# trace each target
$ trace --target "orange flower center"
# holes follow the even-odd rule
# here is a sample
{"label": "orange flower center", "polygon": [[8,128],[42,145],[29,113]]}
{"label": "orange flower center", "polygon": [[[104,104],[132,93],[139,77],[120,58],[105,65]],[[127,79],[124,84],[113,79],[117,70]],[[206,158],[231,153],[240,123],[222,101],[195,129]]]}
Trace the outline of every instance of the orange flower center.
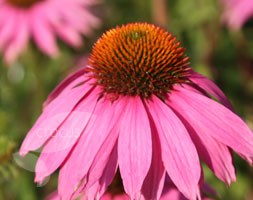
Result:
{"label": "orange flower center", "polygon": [[28,8],[32,6],[33,5],[38,2],[42,1],[44,0],[7,0],[9,3],[15,6],[17,6],[23,8]]}
{"label": "orange flower center", "polygon": [[188,57],[184,55],[185,49],[180,46],[180,42],[176,42],[176,37],[174,37],[163,29],[154,25],[145,23],[131,23],[108,31],[95,43],[89,60],[91,76],[97,79],[97,84],[101,85],[105,94],[140,96],[144,98],[150,98],[153,94],[163,99],[165,98],[175,84],[185,83],[188,79],[190,67],[189,68]]}

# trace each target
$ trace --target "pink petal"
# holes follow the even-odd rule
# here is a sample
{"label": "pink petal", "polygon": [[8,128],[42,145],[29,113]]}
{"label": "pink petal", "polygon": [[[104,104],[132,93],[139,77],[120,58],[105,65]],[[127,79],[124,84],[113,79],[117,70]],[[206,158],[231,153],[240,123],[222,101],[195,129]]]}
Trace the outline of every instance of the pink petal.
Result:
{"label": "pink petal", "polygon": [[187,128],[202,160],[203,160],[214,173],[218,178],[230,185],[231,181],[235,181],[236,179],[235,171],[231,154],[228,148],[223,144],[219,142],[206,133],[205,131],[201,130],[196,130],[196,133],[194,130],[188,122],[188,119],[183,118],[185,111],[181,105],[177,105],[181,103],[185,103],[179,99],[176,95],[172,94],[170,96],[170,101],[168,101],[168,104],[172,107],[178,112],[180,113],[180,118],[181,120]]}
{"label": "pink petal", "polygon": [[6,63],[12,63],[26,46],[29,38],[29,32],[28,21],[25,14],[23,12],[19,12],[21,13],[18,13],[18,16],[16,20],[16,25],[15,29],[18,30],[18,33],[7,46],[5,52],[5,59]]}
{"label": "pink petal", "polygon": [[130,200],[130,198],[125,194],[117,194],[112,196],[111,194],[107,193],[106,194],[102,196],[101,200]]}
{"label": "pink petal", "polygon": [[84,23],[84,25],[82,29],[82,33],[85,35],[91,35],[92,31],[91,27],[98,28],[101,24],[101,20],[95,16],[91,14],[88,10],[87,10],[83,12],[83,14],[86,20],[82,22]]}
{"label": "pink petal", "polygon": [[128,196],[125,194],[120,194],[115,196],[114,195],[113,200],[130,200],[129,196]]}
{"label": "pink petal", "polygon": [[0,49],[3,50],[6,45],[10,42],[11,42],[12,37],[15,36],[15,32],[12,30],[15,30],[16,26],[16,20],[18,16],[18,12],[14,12],[16,11],[12,9],[8,9],[9,11],[8,16],[8,20],[5,20],[2,24],[2,26],[0,32]]}
{"label": "pink petal", "polygon": [[100,179],[103,174],[105,168],[108,162],[111,162],[111,156],[110,156],[117,143],[116,142],[118,138],[118,133],[119,131],[117,126],[115,129],[116,130],[111,131],[111,132],[103,143],[96,156],[89,170],[87,183],[85,187],[89,187],[93,184]]}
{"label": "pink petal", "polygon": [[184,197],[182,193],[180,193],[180,192],[177,188],[173,187],[169,187],[168,189],[164,190],[162,196],[160,200],[186,200],[188,199]]}
{"label": "pink petal", "polygon": [[118,151],[117,146],[116,144],[110,156],[109,161],[111,162],[108,162],[103,172],[103,174],[99,181],[99,182],[101,186],[99,192],[99,194],[100,196],[104,194],[108,187],[112,182],[114,177],[115,177],[117,171],[118,165]]}
{"label": "pink petal", "polygon": [[82,44],[82,39],[78,32],[71,27],[65,24],[56,24],[58,25],[54,25],[54,28],[58,34],[61,38],[62,39],[70,45],[77,48],[81,46]]}
{"label": "pink petal", "polygon": [[[228,109],[220,104],[204,96],[185,89],[181,87],[177,87],[178,92],[173,93],[170,98],[174,98],[173,104],[177,103],[177,108],[180,107],[185,110],[183,117],[188,121],[195,130],[200,136],[204,132],[212,137],[216,140],[232,148],[232,149],[251,162],[253,161],[253,135],[251,131],[243,121],[238,116]],[[172,96],[175,95],[175,97]]]}
{"label": "pink petal", "polygon": [[[70,12],[65,12],[67,11],[63,10],[60,11],[62,16],[64,16],[65,21],[72,27],[76,30],[81,31],[84,35],[88,35],[90,34],[92,29],[90,28],[92,27],[96,28],[97,27],[101,24],[99,19],[90,12],[89,9],[84,9],[80,6],[71,5],[69,8]],[[82,23],[82,27],[81,25]]]}
{"label": "pink petal", "polygon": [[223,1],[225,8],[225,10],[222,17],[224,21],[228,24],[229,27],[235,30],[239,30],[243,25],[249,18],[252,18],[253,8],[253,4],[251,0],[232,0],[228,1],[224,0]]}
{"label": "pink petal", "polygon": [[89,185],[90,181],[86,184],[83,180],[83,186],[79,187],[78,191],[77,192],[76,191],[74,196],[81,193],[88,197],[87,199],[92,199],[90,200],[96,199],[100,199],[101,197],[107,189],[109,185],[110,185],[114,178],[117,170],[118,164],[118,156],[117,145],[115,145],[112,151],[108,160],[110,160],[109,161],[105,167],[103,169],[103,173],[99,180],[91,185]]}
{"label": "pink petal", "polygon": [[64,19],[68,25],[72,27],[73,29],[77,31],[82,32],[85,34],[89,33],[91,29],[90,26],[86,27],[85,26],[86,20],[85,15],[84,15],[80,13],[82,15],[79,15],[77,14],[75,9],[71,9],[73,10],[70,12],[66,12],[63,10],[61,14],[64,16]]}
{"label": "pink petal", "polygon": [[69,199],[69,198],[75,190],[76,186],[78,186],[80,181],[87,175],[88,171],[98,152],[105,141],[112,131],[114,131],[115,125],[117,125],[119,118],[124,107],[124,103],[115,101],[116,102],[111,103],[111,101],[100,99],[100,101],[98,102],[93,114],[94,117],[89,121],[88,125],[85,130],[71,154],[68,160],[65,164],[60,171],[59,180],[59,193],[63,199]]}
{"label": "pink petal", "polygon": [[2,27],[2,25],[4,25],[6,21],[5,16],[9,15],[11,11],[10,10],[11,8],[7,5],[2,3],[1,1],[2,1],[4,0],[0,0],[0,4],[1,4],[0,7],[0,31]]}
{"label": "pink petal", "polygon": [[56,56],[58,53],[58,49],[56,44],[55,37],[53,31],[48,22],[42,14],[36,10],[34,10],[31,14],[31,24],[32,34],[34,39],[36,43],[42,51],[50,56]]}
{"label": "pink petal", "polygon": [[79,101],[80,99],[84,97],[87,92],[91,89],[92,85],[88,82],[77,88],[70,89],[66,92],[62,93],[53,101],[51,103],[43,112],[32,128],[28,133],[25,139],[22,144],[20,151],[20,155],[24,155],[31,151],[35,150],[42,146],[47,140],[55,131],[59,126],[65,119],[73,109]]}
{"label": "pink petal", "polygon": [[46,100],[43,104],[43,107],[45,107],[53,100],[63,91],[66,89],[67,90],[74,87],[80,83],[85,81],[84,76],[86,68],[87,67],[82,67],[82,68],[66,77],[53,91],[49,94]]}
{"label": "pink petal", "polygon": [[132,199],[137,199],[140,197],[141,189],[144,179],[147,174],[151,164],[152,150],[151,133],[149,121],[142,100],[138,97],[125,97],[125,99],[120,99],[123,101],[127,101],[126,111],[122,114],[122,123],[120,128],[120,132],[118,145],[119,165],[121,175],[123,182],[124,188],[131,198]]}
{"label": "pink petal", "polygon": [[60,200],[60,198],[57,192],[58,191],[56,191],[52,193],[48,196],[47,196],[45,200]]}
{"label": "pink petal", "polygon": [[145,179],[142,187],[142,191],[143,199],[160,199],[161,194],[164,186],[165,176],[165,171],[161,155],[161,146],[156,128],[153,121],[150,121],[151,126],[152,138],[152,159],[150,168],[148,173]]}
{"label": "pink petal", "polygon": [[111,194],[110,193],[106,193],[106,194],[102,196],[101,200],[112,200],[113,199]]}
{"label": "pink petal", "polygon": [[195,199],[200,196],[198,185],[200,178],[201,170],[197,152],[193,143],[186,129],[182,123],[170,108],[159,99],[155,96],[153,96],[152,101],[148,101],[148,106],[159,134],[161,145],[163,162],[167,172],[174,183],[177,187],[187,198],[191,199]]}
{"label": "pink petal", "polygon": [[80,199],[81,196],[81,200],[96,200],[101,199],[97,197],[97,192],[98,194],[100,186],[99,182],[96,182],[96,183],[92,185],[89,189],[89,190],[84,191],[86,192],[81,193],[78,191],[69,198],[70,199],[72,200],[73,198],[73,200],[78,199]]}
{"label": "pink petal", "polygon": [[203,89],[208,93],[212,95],[220,101],[223,105],[232,110],[233,110],[233,107],[230,102],[225,95],[215,83],[204,76],[196,72],[192,71],[190,78],[190,80],[198,86]]}
{"label": "pink petal", "polygon": [[89,95],[84,101],[80,102],[78,106],[75,109],[65,121],[58,129],[55,135],[47,142],[43,148],[42,152],[37,162],[35,171],[36,175],[35,182],[42,182],[45,177],[49,175],[59,167],[66,157],[78,139],[80,135],[83,131],[91,116],[97,101],[97,95]]}

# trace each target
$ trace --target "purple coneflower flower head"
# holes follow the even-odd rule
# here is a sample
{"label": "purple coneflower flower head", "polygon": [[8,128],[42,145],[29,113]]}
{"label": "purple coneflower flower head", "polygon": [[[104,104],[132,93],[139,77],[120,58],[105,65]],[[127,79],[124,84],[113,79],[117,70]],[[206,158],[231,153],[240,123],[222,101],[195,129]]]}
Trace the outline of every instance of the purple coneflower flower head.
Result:
{"label": "purple coneflower flower head", "polygon": [[241,157],[252,163],[253,153],[253,134],[244,122],[231,110],[232,106],[219,88],[211,81],[191,69],[185,51],[175,37],[163,29],[147,23],[131,23],[108,31],[96,42],[89,59],[89,64],[70,76],[52,92],[45,104],[42,114],[26,137],[20,149],[20,154],[25,155],[30,151],[43,147],[36,166],[36,174],[35,181],[40,182],[59,168],[58,193],[63,200],[73,198],[81,193],[91,199],[99,199],[113,180],[118,170],[123,182],[124,189],[131,199],[160,199],[167,175],[180,192],[188,199],[200,199],[201,169],[200,159],[204,161],[218,178],[228,184],[236,179],[231,153],[231,149],[238,153]]}
{"label": "purple coneflower flower head", "polygon": [[82,38],[81,35],[89,35],[93,27],[97,27],[99,24],[99,19],[92,14],[87,7],[97,2],[94,0],[0,0],[0,51],[4,54],[4,58],[7,63],[13,62],[26,47],[30,38],[32,38],[40,50],[51,57],[58,55],[58,50],[56,42],[56,38],[57,36],[71,46],[76,48],[81,46],[82,42]]}
{"label": "purple coneflower flower head", "polygon": [[222,0],[222,2],[224,6],[223,20],[227,23],[227,25],[233,29],[237,30],[241,28],[247,21],[248,20],[253,17],[253,1],[251,0]]}

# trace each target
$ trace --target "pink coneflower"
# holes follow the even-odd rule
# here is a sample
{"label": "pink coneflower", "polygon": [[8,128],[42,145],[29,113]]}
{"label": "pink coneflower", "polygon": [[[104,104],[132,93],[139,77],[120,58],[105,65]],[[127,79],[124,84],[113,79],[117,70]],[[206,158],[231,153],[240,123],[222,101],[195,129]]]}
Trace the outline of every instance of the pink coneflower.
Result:
{"label": "pink coneflower", "polygon": [[25,139],[20,150],[20,154],[24,155],[43,146],[42,152],[37,162],[35,182],[40,182],[59,168],[58,192],[62,199],[70,199],[81,193],[91,199],[99,199],[113,180],[118,169],[123,182],[125,191],[131,199],[159,199],[163,189],[166,173],[178,189],[186,198],[195,199],[200,197],[199,186],[201,174],[200,158],[204,161],[219,179],[229,184],[235,180],[235,173],[230,150],[232,149],[245,159],[251,163],[253,156],[253,134],[247,126],[235,113],[230,110],[231,106],[222,91],[211,81],[191,69],[184,49],[174,37],[163,29],[147,23],[133,23],[107,31],[95,44],[87,66],[69,77],[54,91],[46,102],[43,112]]}
{"label": "pink coneflower", "polygon": [[223,5],[225,10],[224,11],[223,18],[227,25],[233,29],[237,30],[241,28],[246,21],[253,17],[253,1],[251,0],[222,0]]}
{"label": "pink coneflower", "polygon": [[89,35],[92,27],[96,27],[99,23],[99,19],[92,15],[88,8],[88,7],[96,2],[96,0],[0,0],[0,51],[2,51],[6,62],[9,63],[15,60],[18,56],[26,47],[29,39],[32,38],[41,51],[50,56],[56,56],[58,52],[56,41],[57,36],[73,47],[79,47],[82,43],[81,34],[85,35]]}
{"label": "pink coneflower", "polygon": [[[161,196],[160,200],[187,200],[179,191],[173,184],[167,183],[167,184],[162,193]],[[121,192],[114,193],[108,192],[104,193],[100,199],[101,200],[130,200],[129,196]],[[209,198],[207,198],[205,194],[208,194],[212,196],[217,196],[216,192],[211,188],[207,185],[205,183],[201,189],[202,193],[202,199],[205,200],[212,200]],[[56,191],[52,193],[45,199],[48,200],[62,200]],[[90,200],[86,197],[79,196],[79,198],[77,199],[84,200]],[[146,200],[143,198],[139,199],[142,200]]]}
{"label": "pink coneflower", "polygon": [[[101,200],[130,200],[128,196],[125,194],[121,194],[113,195],[109,193],[107,193],[103,195],[100,199]],[[46,199],[47,200],[61,200],[60,196],[56,193],[58,192],[53,192],[53,193],[49,195]],[[90,200],[84,197],[85,198],[83,198],[79,197],[80,200]],[[181,199],[176,199],[179,200]],[[172,198],[171,200],[173,200]],[[174,200],[176,200],[175,198]]]}

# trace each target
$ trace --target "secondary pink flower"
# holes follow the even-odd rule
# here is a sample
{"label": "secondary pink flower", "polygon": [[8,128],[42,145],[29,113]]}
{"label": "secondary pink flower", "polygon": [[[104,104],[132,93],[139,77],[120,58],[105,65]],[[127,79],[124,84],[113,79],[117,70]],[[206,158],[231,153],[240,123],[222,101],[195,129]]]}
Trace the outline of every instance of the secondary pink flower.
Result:
{"label": "secondary pink flower", "polygon": [[30,38],[32,38],[41,51],[50,56],[56,56],[58,52],[56,41],[57,36],[73,47],[80,47],[82,43],[82,39],[81,34],[85,35],[89,35],[92,27],[96,27],[99,23],[99,20],[88,10],[88,6],[94,4],[97,0],[0,0],[0,51],[3,52],[5,60],[8,63],[14,61],[25,48],[27,45]]}
{"label": "secondary pink flower", "polygon": [[[113,195],[109,193],[105,193],[100,199],[101,200],[130,200],[128,196],[125,194],[121,194]],[[53,193],[49,195],[46,199],[47,200],[61,200],[60,196],[56,193],[58,192],[53,192]],[[82,200],[90,200],[84,197],[79,199]],[[172,198],[171,200],[173,200]]]}
{"label": "secondary pink flower", "polygon": [[82,193],[91,199],[99,199],[113,180],[118,169],[123,181],[124,189],[131,199],[138,199],[141,195],[146,199],[159,199],[163,189],[166,173],[178,189],[186,198],[193,199],[200,197],[199,187],[201,174],[200,158],[205,162],[218,178],[228,184],[235,179],[235,172],[231,155],[231,149],[251,163],[253,158],[253,134],[244,122],[231,110],[232,106],[219,88],[211,81],[191,69],[188,63],[188,59],[185,55],[185,50],[175,38],[163,29],[150,24],[142,23],[134,23],[110,30],[101,37],[94,46],[87,66],[67,78],[49,97],[45,104],[43,112],[25,139],[20,150],[20,154],[24,155],[43,146],[42,151],[37,163],[35,181],[40,182],[60,167],[58,192],[62,199],[70,199]]}
{"label": "secondary pink flower", "polygon": [[224,20],[228,25],[230,27],[237,30],[240,29],[247,20],[253,17],[253,1],[251,0],[222,0],[223,5],[225,10],[224,11],[223,18]]}
{"label": "secondary pink flower", "polygon": [[[166,188],[165,186],[160,199],[161,200],[187,200],[183,195],[183,194],[179,192],[179,191],[173,184],[169,184]],[[107,192],[99,199],[102,200],[130,200],[129,196],[123,193],[119,193],[113,194],[109,192]],[[204,184],[202,189],[201,190],[203,194],[202,195],[202,199],[205,200],[212,200],[209,198],[205,197],[205,195],[204,193],[208,194],[212,196],[217,196],[217,195],[213,189],[208,186],[209,185]],[[53,192],[45,199],[48,200],[61,200],[60,196],[56,193],[58,192]],[[89,200],[89,199],[85,197],[79,196],[79,199],[82,200]],[[141,200],[145,200],[144,196],[139,199]],[[207,192],[205,191],[208,190]],[[211,189],[211,194],[210,192]]]}

